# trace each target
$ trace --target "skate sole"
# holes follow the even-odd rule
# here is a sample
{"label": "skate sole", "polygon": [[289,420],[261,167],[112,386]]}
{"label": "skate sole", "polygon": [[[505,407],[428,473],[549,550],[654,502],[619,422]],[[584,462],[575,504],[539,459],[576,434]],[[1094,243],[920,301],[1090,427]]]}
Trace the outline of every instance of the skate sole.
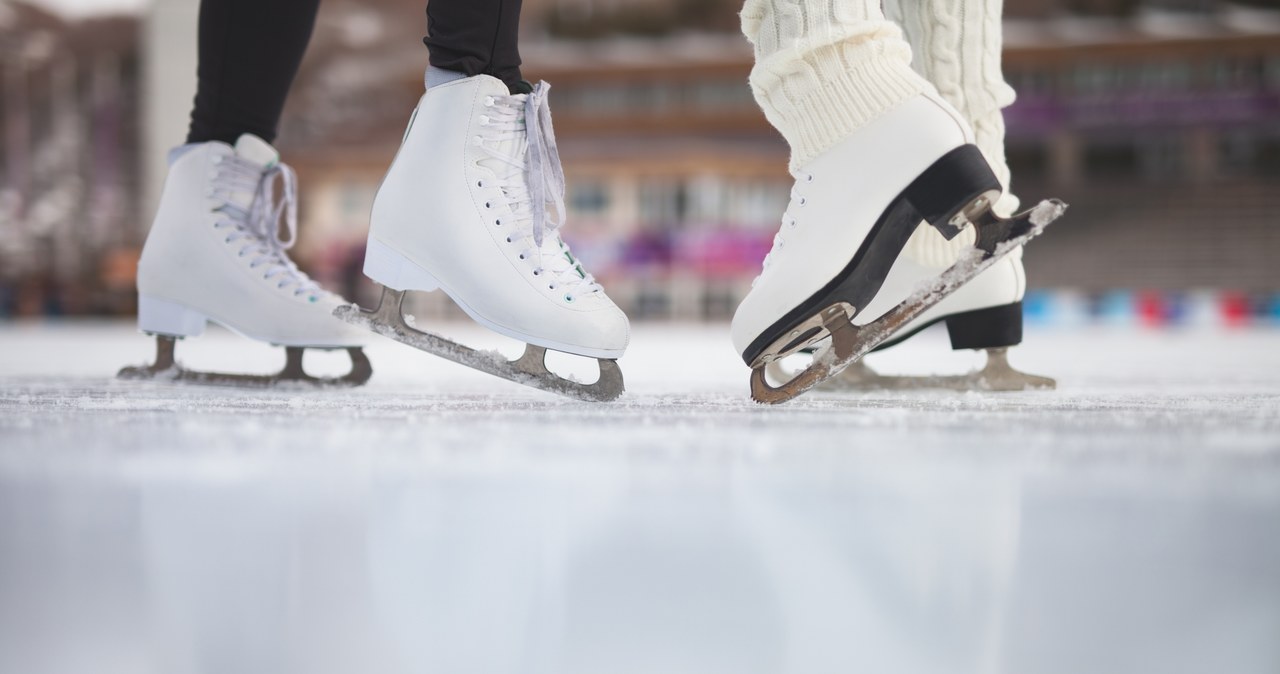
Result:
{"label": "skate sole", "polygon": [[806,347],[818,340],[822,332],[822,321],[815,318],[828,307],[839,304],[851,318],[864,308],[881,288],[894,262],[921,221],[927,221],[949,240],[959,233],[958,222],[970,222],[988,210],[1001,191],[1000,184],[975,145],[963,145],[946,153],[914,180],[886,207],[845,267],[826,284],[758,335],[741,355],[750,367],[761,365],[763,356],[780,357]]}
{"label": "skate sole", "polygon": [[781,352],[782,339],[771,348],[772,353],[754,363],[751,378],[752,398],[759,402],[774,404],[788,401],[836,375],[892,336],[913,319],[989,267],[1004,255],[1034,238],[1065,212],[1066,205],[1056,200],[1048,200],[1029,210],[1007,219],[1000,218],[985,210],[973,224],[977,229],[976,245],[939,276],[934,285],[920,289],[881,317],[863,326],[854,326],[843,301],[827,306],[811,319],[821,322],[813,342],[830,336],[830,345],[816,354],[811,365],[780,386],[772,386],[766,379],[768,364],[787,354]]}
{"label": "skate sole", "polygon": [[318,377],[308,374],[303,367],[302,360],[305,347],[286,346],[286,364],[278,373],[266,375],[239,374],[195,371],[184,368],[175,360],[175,346],[178,336],[156,334],[157,346],[155,362],[150,365],[125,367],[118,372],[117,378],[127,380],[150,380],[176,383],[245,388],[272,388],[285,384],[298,384],[316,388],[349,388],[365,384],[372,377],[372,367],[361,347],[345,347],[353,365],[347,374],[339,377]]}
{"label": "skate sole", "polygon": [[422,266],[378,240],[370,238],[367,245],[364,272],[367,277],[385,287],[397,291],[442,291],[474,321],[484,327],[498,334],[532,345],[573,355],[597,359],[614,360],[624,355],[625,351],[619,350],[596,349],[563,343],[514,330],[490,320],[475,310]]}
{"label": "skate sole", "polygon": [[595,383],[586,384],[561,377],[549,371],[545,364],[546,348],[527,343],[524,355],[513,361],[508,361],[501,354],[491,351],[479,351],[409,325],[404,318],[402,304],[407,292],[384,286],[377,308],[370,312],[353,305],[339,307],[334,311],[335,316],[349,323],[366,328],[396,341],[482,372],[538,389],[589,402],[604,402],[616,399],[625,391],[622,373],[615,360],[598,358],[599,378]]}

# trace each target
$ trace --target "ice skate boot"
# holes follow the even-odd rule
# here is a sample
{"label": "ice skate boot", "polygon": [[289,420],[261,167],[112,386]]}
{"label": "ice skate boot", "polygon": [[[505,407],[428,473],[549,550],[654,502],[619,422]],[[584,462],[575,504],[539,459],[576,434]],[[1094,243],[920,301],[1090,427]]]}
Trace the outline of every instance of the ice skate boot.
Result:
{"label": "ice skate boot", "polygon": [[[777,403],[789,400],[842,371],[961,286],[1034,237],[1062,213],[1066,206],[1053,200],[1007,219],[995,216],[990,210],[1002,188],[975,144],[967,124],[948,104],[927,92],[906,99],[794,172],[798,178],[778,236],[759,277],[735,314],[731,331],[735,346],[752,370],[752,397],[759,402]],[[875,319],[858,326],[855,321],[877,295],[909,238],[922,221],[950,240],[970,225],[975,226],[974,243],[954,264]],[[776,388],[765,379],[767,364],[828,339],[809,366]]]}
{"label": "ice skate boot", "polygon": [[[290,168],[280,163],[275,149],[257,136],[244,134],[233,147],[219,141],[194,144],[174,149],[157,213],[139,261],[137,284],[139,294],[138,323],[140,331],[157,337],[157,357],[154,365],[123,368],[118,377],[222,385],[269,387],[286,381],[321,386],[356,386],[368,381],[372,369],[361,347],[368,335],[334,318],[331,311],[345,301],[320,287],[296,267],[287,254],[296,237],[295,176]],[[174,361],[175,340],[201,335],[210,319],[246,337],[286,347],[286,366],[275,375],[247,375],[197,372],[184,369]],[[302,367],[302,353],[306,349],[347,349],[353,366],[347,375],[334,378],[312,377]],[[276,203],[275,183],[284,185],[280,203]],[[282,215],[287,238],[280,237]]]}
{"label": "ice skate boot", "polygon": [[[958,375],[901,376],[880,374],[860,359],[821,385],[824,390],[898,390],[933,389],[999,391],[1016,391],[1055,388],[1054,379],[1025,373],[1014,369],[1008,362],[1007,350],[1022,342],[1022,300],[1025,290],[1025,274],[1019,249],[1010,253],[936,304],[922,313],[872,351],[879,351],[901,344],[925,329],[941,322],[947,327],[952,350],[983,350],[986,355],[986,363],[981,369]],[[911,294],[920,284],[928,282],[955,260],[948,253],[951,248],[931,226],[923,223],[912,236],[874,299],[854,320],[855,325],[862,325],[882,315]],[[786,381],[796,374],[780,361],[769,363],[768,374],[771,381]],[[972,230],[966,230],[956,238],[972,238]]]}
{"label": "ice skate boot", "polygon": [[[563,179],[546,100],[549,87],[542,82],[529,93],[512,95],[501,81],[483,74],[431,87],[420,99],[397,155],[374,200],[364,273],[383,287],[380,305],[372,312],[350,306],[339,309],[336,315],[396,340],[478,370],[530,386],[584,400],[612,400],[623,392],[623,379],[615,360],[623,354],[629,339],[628,320],[569,251],[557,232],[564,219]],[[401,306],[406,292],[442,290],[476,322],[498,333],[527,343],[525,354],[515,361],[472,349],[406,324]],[[544,359],[547,348],[597,359],[601,375],[594,384],[582,384],[557,376],[546,369]]]}

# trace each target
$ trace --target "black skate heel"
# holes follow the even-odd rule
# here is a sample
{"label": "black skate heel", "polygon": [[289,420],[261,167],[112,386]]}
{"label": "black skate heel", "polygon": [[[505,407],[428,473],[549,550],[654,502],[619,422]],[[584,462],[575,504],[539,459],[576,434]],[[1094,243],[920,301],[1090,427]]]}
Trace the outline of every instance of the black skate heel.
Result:
{"label": "black skate heel", "polygon": [[975,221],[991,208],[1002,192],[1001,185],[976,145],[964,145],[951,151],[939,159],[907,189],[905,196],[924,219],[949,241],[959,234],[969,222]]}
{"label": "black skate heel", "polygon": [[1023,332],[1023,310],[1022,301],[1010,304],[968,311],[950,315],[944,318],[953,350],[979,350],[1014,346],[1021,343]]}
{"label": "black skate heel", "polygon": [[937,160],[890,203],[873,226],[845,268],[823,287],[760,334],[743,353],[744,361],[753,368],[811,345],[825,336],[823,312],[838,304],[850,319],[874,298],[909,238],[921,221],[927,221],[948,239],[953,238],[964,226],[984,215],[1001,192],[1000,184],[975,145],[964,145],[950,151]]}

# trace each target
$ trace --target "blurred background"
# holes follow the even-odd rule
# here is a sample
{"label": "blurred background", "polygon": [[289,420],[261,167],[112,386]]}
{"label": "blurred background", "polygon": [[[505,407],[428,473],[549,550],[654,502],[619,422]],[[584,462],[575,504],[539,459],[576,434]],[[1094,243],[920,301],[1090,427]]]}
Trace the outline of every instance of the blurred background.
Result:
{"label": "blurred background", "polygon": [[[1072,204],[1068,219],[1027,251],[1029,320],[1041,324],[1280,326],[1280,10],[1276,0],[1006,0],[1006,76],[1019,95],[1007,114],[1014,191],[1026,202],[1054,195]],[[522,50],[528,79],[548,79],[569,188],[570,222],[566,238],[634,320],[726,320],[758,271],[788,197],[787,148],[758,111],[747,85],[752,53],[738,29],[739,0],[524,0]],[[194,87],[197,0],[0,0],[0,316],[127,316],[134,311],[133,274],[163,176],[165,151],[183,141]],[[307,59],[295,84],[277,145],[301,177],[301,237],[294,257],[326,285],[367,303],[371,291],[360,272],[369,207],[420,91],[425,58],[423,0],[325,0]],[[456,311],[436,292],[415,312],[449,318]]]}

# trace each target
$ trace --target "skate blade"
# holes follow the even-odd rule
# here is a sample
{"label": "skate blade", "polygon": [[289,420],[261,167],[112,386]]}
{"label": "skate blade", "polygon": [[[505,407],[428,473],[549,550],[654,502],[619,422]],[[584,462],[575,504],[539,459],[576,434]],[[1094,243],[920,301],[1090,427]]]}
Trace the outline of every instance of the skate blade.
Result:
{"label": "skate blade", "polygon": [[[1056,389],[1055,379],[1022,372],[1009,365],[1006,348],[986,349],[987,361],[983,368],[967,373],[955,375],[904,376],[879,374],[862,360],[855,361],[837,375],[820,384],[817,388],[826,391],[855,391],[859,392],[933,390],[1007,392]],[[767,376],[774,381],[788,381],[796,373],[787,371],[778,360],[767,365]]]}
{"label": "skate blade", "polygon": [[623,374],[614,359],[597,359],[600,373],[598,380],[591,384],[580,383],[557,375],[545,367],[546,348],[528,344],[521,358],[510,361],[497,352],[472,349],[437,335],[414,328],[405,321],[401,305],[407,293],[383,287],[378,307],[370,312],[353,305],[338,307],[334,312],[335,316],[351,324],[360,326],[399,342],[479,371],[534,388],[585,401],[600,402],[615,400],[624,392]]}
{"label": "skate blade", "polygon": [[[752,398],[761,403],[776,404],[788,401],[834,377],[888,339],[916,317],[939,302],[1011,251],[1033,239],[1065,212],[1066,204],[1055,199],[1042,202],[1035,207],[1006,219],[985,211],[972,224],[978,229],[975,246],[935,279],[932,285],[922,287],[881,317],[863,326],[855,326],[840,302],[827,307],[814,318],[821,320],[821,327],[803,345],[784,335],[772,345],[753,363],[750,381]],[[810,365],[779,386],[772,386],[767,379],[768,366],[782,355],[818,342],[830,336],[830,343],[816,353]]]}
{"label": "skate blade", "polygon": [[339,377],[318,377],[308,374],[302,366],[303,347],[286,347],[286,364],[280,372],[268,375],[236,374],[194,371],[183,368],[175,359],[175,337],[156,334],[157,349],[155,362],[150,365],[125,367],[118,372],[117,378],[127,380],[149,380],[200,385],[266,389],[291,384],[298,384],[316,388],[347,388],[363,385],[370,379],[372,372],[371,364],[360,346],[346,348],[353,365],[347,374]]}

